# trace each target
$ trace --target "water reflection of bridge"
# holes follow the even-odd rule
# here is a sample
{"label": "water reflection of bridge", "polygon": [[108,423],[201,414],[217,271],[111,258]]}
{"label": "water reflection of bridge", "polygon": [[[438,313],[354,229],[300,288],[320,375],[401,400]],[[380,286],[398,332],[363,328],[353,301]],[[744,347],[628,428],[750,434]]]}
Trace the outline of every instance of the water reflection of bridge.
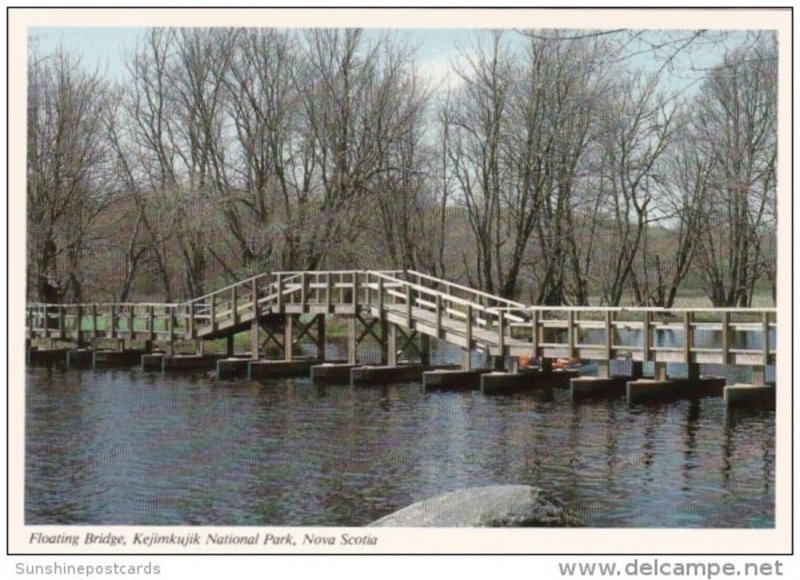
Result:
{"label": "water reflection of bridge", "polygon": [[[232,357],[243,343],[248,354],[230,362],[230,368],[247,368],[252,377],[260,373],[304,372],[325,359],[326,325],[339,318],[346,322],[347,359],[316,374],[321,379],[360,372],[366,382],[381,377],[409,379],[430,367],[430,338],[462,348],[460,370],[440,371],[431,384],[467,383],[479,380],[481,385],[508,387],[528,386],[554,377],[553,362],[563,358],[597,362],[597,379],[611,379],[611,360],[630,360],[630,378],[641,378],[645,363],[654,370],[652,382],[638,382],[650,390],[667,380],[667,364],[685,364],[685,380],[700,381],[700,365],[730,365],[750,369],[750,386],[763,386],[766,381],[766,368],[775,364],[775,309],[679,309],[528,306],[413,271],[309,271],[260,274],[184,303],[28,304],[26,318],[29,361],[63,358],[74,363],[91,358],[92,364],[138,361],[168,369],[215,363],[223,354],[208,351],[224,344],[224,356]],[[358,370],[358,346],[365,341],[373,341],[380,349],[381,369]],[[475,351],[492,358],[489,369],[472,369]],[[299,341],[311,342],[317,349],[311,360],[298,354]],[[522,372],[528,361],[538,361],[538,372]],[[603,382],[583,381],[605,389]],[[179,354],[189,346],[189,356]]]}

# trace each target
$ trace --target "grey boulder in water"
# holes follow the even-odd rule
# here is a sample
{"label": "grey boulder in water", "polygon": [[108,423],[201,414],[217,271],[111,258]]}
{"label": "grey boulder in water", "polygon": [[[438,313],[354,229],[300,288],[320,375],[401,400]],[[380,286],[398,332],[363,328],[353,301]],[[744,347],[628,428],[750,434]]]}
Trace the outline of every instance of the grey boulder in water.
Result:
{"label": "grey boulder in water", "polygon": [[581,527],[583,523],[562,506],[558,501],[539,488],[526,485],[493,485],[458,490],[416,503],[386,516],[368,525],[375,527]]}

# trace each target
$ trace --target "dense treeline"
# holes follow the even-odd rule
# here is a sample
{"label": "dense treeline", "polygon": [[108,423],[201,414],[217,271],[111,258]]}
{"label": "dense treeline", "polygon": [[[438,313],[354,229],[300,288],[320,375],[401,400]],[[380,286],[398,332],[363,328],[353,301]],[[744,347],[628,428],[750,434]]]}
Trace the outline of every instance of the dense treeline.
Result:
{"label": "dense treeline", "polygon": [[267,29],[151,29],[130,59],[125,82],[111,83],[65,52],[30,55],[28,98],[28,296],[34,301],[143,300],[170,301],[203,294],[216,286],[262,271],[300,269],[411,268],[466,281],[490,292],[546,304],[642,304],[670,306],[689,285],[716,305],[750,306],[756,291],[776,290],[776,202],[777,44],[773,34],[743,35],[696,74],[695,84],[678,78],[676,64],[727,39],[723,33],[545,32],[505,32],[462,52],[446,88],[424,79],[412,48],[391,34],[378,35],[357,29],[290,31]]}

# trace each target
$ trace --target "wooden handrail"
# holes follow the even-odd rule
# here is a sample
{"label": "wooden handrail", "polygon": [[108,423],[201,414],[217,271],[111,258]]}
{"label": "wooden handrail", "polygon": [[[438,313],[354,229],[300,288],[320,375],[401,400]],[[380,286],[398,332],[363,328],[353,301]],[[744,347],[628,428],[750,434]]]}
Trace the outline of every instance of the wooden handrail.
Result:
{"label": "wooden handrail", "polygon": [[[400,317],[394,322],[415,327],[422,321],[432,325],[439,339],[452,331],[470,344],[506,353],[525,349],[538,357],[551,347],[578,357],[582,351],[604,351],[609,358],[620,353],[643,353],[644,360],[654,360],[662,353],[680,353],[687,363],[699,359],[699,355],[719,354],[725,362],[744,364],[758,356],[759,366],[773,363],[776,344],[768,338],[777,326],[776,308],[687,308],[526,305],[411,270],[338,270],[334,271],[290,271],[259,274],[185,302],[175,303],[144,302],[59,304],[33,303],[26,304],[26,327],[30,338],[55,338],[79,340],[86,337],[123,339],[165,337],[169,339],[200,338],[238,324],[249,316],[258,317],[286,306],[324,305],[326,312],[352,313],[351,307],[368,306]],[[722,347],[695,347],[692,340],[695,331],[722,333]],[[734,331],[763,334],[764,342],[753,348],[734,348]],[[672,329],[685,336],[682,345],[664,347],[653,344],[658,333]],[[623,331],[646,332],[636,345],[617,345],[616,333]],[[596,336],[581,337],[581,331],[601,331],[603,343],[583,342],[599,340]]]}

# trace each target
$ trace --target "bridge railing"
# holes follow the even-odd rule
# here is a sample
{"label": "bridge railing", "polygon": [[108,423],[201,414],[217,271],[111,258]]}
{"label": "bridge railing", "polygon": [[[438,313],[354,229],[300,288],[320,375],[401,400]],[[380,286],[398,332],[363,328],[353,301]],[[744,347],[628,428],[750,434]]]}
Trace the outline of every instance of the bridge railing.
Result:
{"label": "bridge railing", "polygon": [[[469,296],[459,296],[449,292],[444,283],[435,288],[431,287],[433,278],[405,273],[392,273],[368,271],[365,286],[369,289],[368,302],[378,311],[388,310],[405,318],[406,324],[410,326],[412,322],[434,328],[438,336],[443,332],[459,333],[467,344],[488,347],[503,343],[504,338],[508,333],[508,322],[524,320],[514,309],[505,310],[494,305],[485,305],[484,296],[477,296],[481,301],[472,301]],[[426,283],[421,284],[414,281],[427,278]],[[498,300],[506,304],[511,301]]]}
{"label": "bridge railing", "polygon": [[250,320],[268,308],[274,298],[275,289],[270,274],[259,274],[217,290],[179,305],[177,317],[188,338],[195,338],[200,335],[218,330],[227,326],[233,326],[244,320]]}
{"label": "bridge railing", "polygon": [[776,352],[776,309],[691,308],[565,307],[545,307],[528,307],[530,322],[512,323],[511,334],[531,344],[534,352],[548,356],[606,360],[615,357],[629,357],[635,360],[689,363],[760,365],[765,366],[773,363]]}
{"label": "bridge railing", "polygon": [[333,312],[334,307],[345,306],[345,314],[361,307],[390,312],[398,321],[434,329],[437,335],[460,336],[467,344],[489,346],[495,351],[520,355],[593,359],[628,358],[645,361],[707,363],[769,366],[776,359],[776,309],[700,308],[679,308],[675,309],[618,307],[528,306],[413,271],[375,271],[345,270],[314,272],[276,272],[254,276],[184,303],[27,304],[26,311],[26,337],[77,340],[100,338],[172,341],[178,339],[199,338],[270,312]]}
{"label": "bridge railing", "polygon": [[398,272],[397,277],[404,279],[415,285],[436,290],[450,296],[457,297],[485,308],[502,308],[508,311],[517,309],[524,310],[528,306],[520,302],[507,299],[465,286],[412,270]]}
{"label": "bridge railing", "polygon": [[167,338],[170,333],[170,323],[180,305],[165,303],[97,303],[75,304],[49,304],[31,303],[26,306],[26,338],[50,338],[54,339],[82,341],[97,338],[154,340]]}
{"label": "bridge railing", "polygon": [[358,288],[364,272],[356,270],[340,270],[338,271],[279,272],[272,273],[276,287],[275,304],[278,309],[282,309],[288,303],[304,309],[310,306],[328,311],[336,305],[351,304],[360,299]]}

